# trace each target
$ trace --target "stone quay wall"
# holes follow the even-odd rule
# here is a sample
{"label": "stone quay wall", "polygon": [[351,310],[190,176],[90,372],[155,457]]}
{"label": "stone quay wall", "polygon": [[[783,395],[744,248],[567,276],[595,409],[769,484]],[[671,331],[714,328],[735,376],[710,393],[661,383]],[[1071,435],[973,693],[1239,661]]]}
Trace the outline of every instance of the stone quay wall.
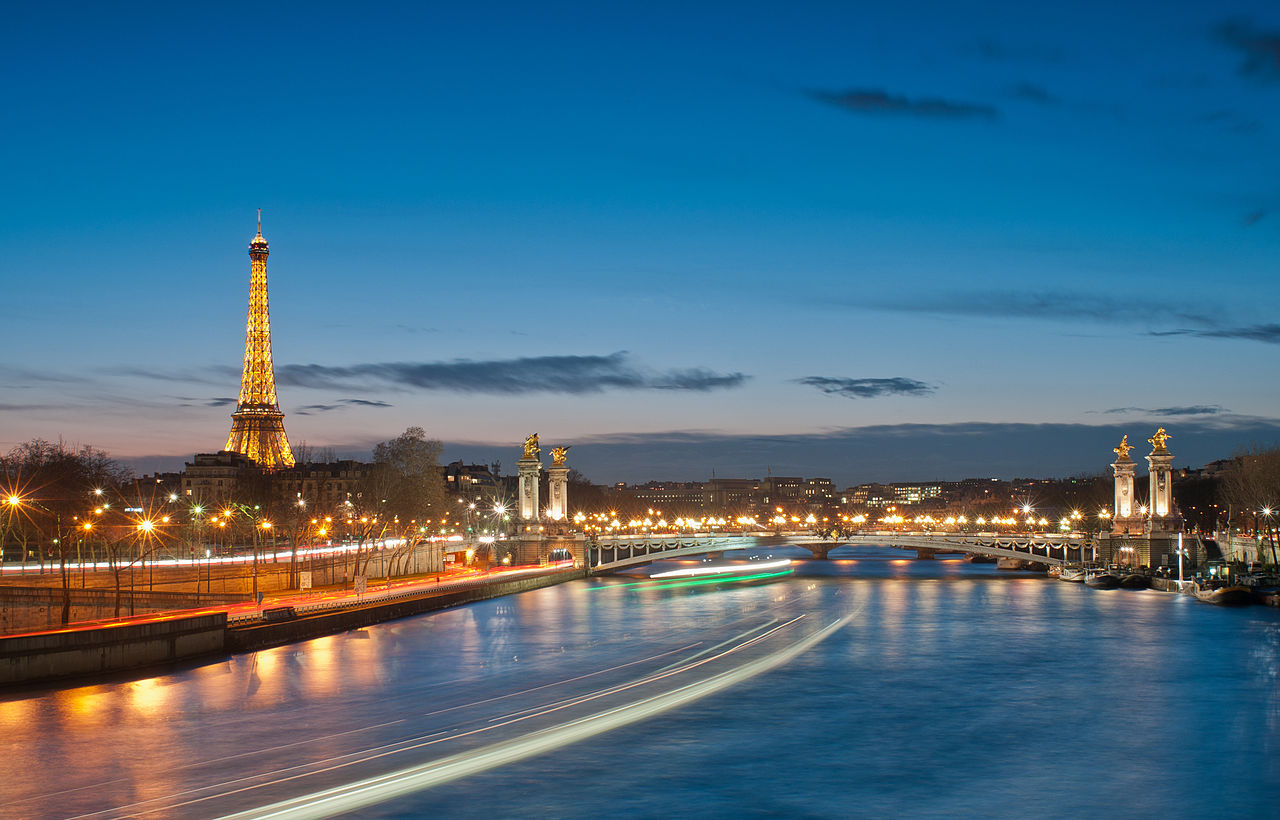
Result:
{"label": "stone quay wall", "polygon": [[0,638],[0,684],[34,683],[71,677],[109,673],[225,653],[226,617],[225,612],[146,623],[54,632],[43,634]]}
{"label": "stone quay wall", "polygon": [[584,577],[584,569],[574,569],[552,574],[497,582],[480,581],[447,591],[387,602],[362,605],[275,622],[228,628],[226,648],[230,652],[243,652],[347,631],[386,621],[541,588]]}

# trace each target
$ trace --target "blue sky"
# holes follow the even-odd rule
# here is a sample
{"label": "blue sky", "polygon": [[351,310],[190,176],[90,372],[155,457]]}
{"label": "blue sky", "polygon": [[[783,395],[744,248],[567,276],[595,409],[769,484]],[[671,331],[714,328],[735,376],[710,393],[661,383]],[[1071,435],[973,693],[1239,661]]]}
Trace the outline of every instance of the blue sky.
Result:
{"label": "blue sky", "polygon": [[0,272],[5,290],[7,355],[0,362],[0,448],[37,436],[93,444],[152,469],[222,446],[237,392],[255,208],[264,208],[279,394],[291,440],[355,455],[415,424],[448,443],[447,457],[514,459],[527,432],[574,446],[575,463],[597,482],[777,473],[832,476],[838,483],[979,475],[1047,475],[1103,470],[1121,433],[1140,441],[1165,424],[1180,465],[1224,457],[1243,444],[1278,441],[1275,279],[1280,263],[1280,13],[1272,3],[1080,4],[1049,10],[1031,4],[646,4],[258,5],[13,8],[0,37],[4,128],[0,130]]}

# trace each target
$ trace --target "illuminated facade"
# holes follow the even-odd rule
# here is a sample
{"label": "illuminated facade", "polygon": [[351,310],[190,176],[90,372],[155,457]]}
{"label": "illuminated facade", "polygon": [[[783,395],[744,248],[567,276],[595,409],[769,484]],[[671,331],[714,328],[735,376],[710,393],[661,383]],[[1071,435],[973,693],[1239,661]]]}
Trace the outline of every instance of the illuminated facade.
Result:
{"label": "illuminated facade", "polygon": [[271,350],[266,263],[269,252],[268,244],[261,232],[261,213],[259,209],[258,232],[249,245],[251,264],[251,283],[241,390],[237,410],[232,414],[233,424],[224,450],[241,453],[262,467],[269,470],[293,467],[294,462],[283,424],[284,414],[280,411],[276,394]]}

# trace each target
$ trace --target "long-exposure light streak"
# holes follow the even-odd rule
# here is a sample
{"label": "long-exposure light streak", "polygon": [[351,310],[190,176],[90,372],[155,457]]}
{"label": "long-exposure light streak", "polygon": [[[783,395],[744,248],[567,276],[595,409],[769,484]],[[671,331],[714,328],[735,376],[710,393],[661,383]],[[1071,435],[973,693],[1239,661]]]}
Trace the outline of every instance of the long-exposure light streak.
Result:
{"label": "long-exposure light streak", "polygon": [[789,568],[780,572],[766,573],[759,573],[750,575],[701,578],[682,580],[674,580],[662,582],[644,581],[624,584],[595,587],[592,591],[629,589],[656,590],[733,583],[782,577],[790,574],[794,571]]}
{"label": "long-exposure light streak", "polygon": [[791,559],[782,559],[773,561],[755,562],[744,565],[737,565],[684,568],[651,574],[649,579],[684,577],[694,577],[720,575],[727,575],[746,572],[757,572],[763,570],[771,570],[790,566]]}
{"label": "long-exposure light streak", "polygon": [[323,818],[346,812],[351,812],[460,778],[543,754],[662,713],[739,684],[786,663],[829,637],[852,620],[855,614],[849,614],[782,649],[732,669],[670,691],[511,740],[317,792],[226,816],[225,820],[266,820],[270,818]]}
{"label": "long-exposure light streak", "polygon": [[769,627],[778,622],[777,619],[772,619],[763,624],[743,632],[718,644],[714,645],[681,660],[680,662],[674,663],[660,669],[659,671],[665,671],[703,656],[712,653],[721,648]]}
{"label": "long-exposure light streak", "polygon": [[[550,702],[533,708],[515,711],[489,721],[488,725],[462,732],[435,732],[329,758],[258,773],[188,790],[169,796],[170,802],[152,800],[79,816],[72,820],[86,820],[93,817],[118,816],[121,811],[136,815],[161,813],[211,800],[215,800],[326,773],[390,756],[496,730],[550,713],[648,685],[691,670],[733,654],[767,638],[802,620],[802,615],[770,628],[776,619],[761,626],[766,632],[707,658],[694,660],[707,653],[700,652],[676,665],[671,665],[632,681],[612,685],[596,691]],[[671,652],[650,657],[654,660]],[[744,635],[759,630],[748,630]]]}

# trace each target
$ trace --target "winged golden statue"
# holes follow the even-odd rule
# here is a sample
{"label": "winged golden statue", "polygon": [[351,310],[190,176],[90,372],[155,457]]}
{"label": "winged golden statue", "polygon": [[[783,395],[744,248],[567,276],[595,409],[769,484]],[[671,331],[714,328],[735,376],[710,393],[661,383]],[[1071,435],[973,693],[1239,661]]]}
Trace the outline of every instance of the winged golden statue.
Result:
{"label": "winged golden statue", "polygon": [[1159,427],[1155,434],[1148,440],[1153,446],[1155,452],[1166,451],[1166,442],[1171,436],[1166,433],[1165,428]]}
{"label": "winged golden statue", "polygon": [[1113,448],[1113,452],[1117,454],[1119,461],[1126,461],[1129,457],[1129,453],[1133,446],[1127,444],[1127,434],[1122,437],[1122,440],[1117,448]]}
{"label": "winged golden statue", "polygon": [[523,456],[526,458],[539,459],[541,451],[539,445],[539,437],[537,433],[533,433],[525,439]]}
{"label": "winged golden statue", "polygon": [[551,449],[551,453],[553,460],[555,466],[562,466],[565,464],[567,453],[571,446],[559,446]]}

